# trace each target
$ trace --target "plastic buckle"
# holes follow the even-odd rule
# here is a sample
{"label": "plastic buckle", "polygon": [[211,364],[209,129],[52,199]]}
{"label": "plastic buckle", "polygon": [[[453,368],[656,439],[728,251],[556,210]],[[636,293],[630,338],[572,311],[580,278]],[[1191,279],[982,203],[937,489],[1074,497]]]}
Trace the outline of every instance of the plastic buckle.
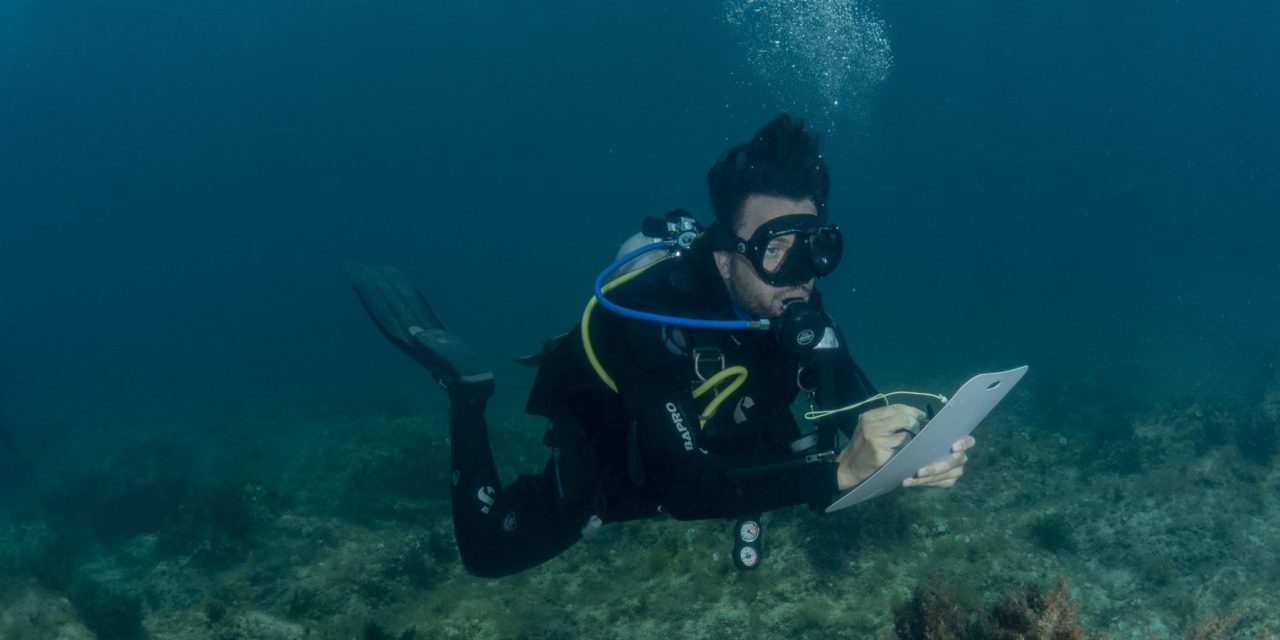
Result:
{"label": "plastic buckle", "polygon": [[805,459],[805,463],[826,462],[837,460],[837,455],[835,450],[818,453],[806,455]]}
{"label": "plastic buckle", "polygon": [[723,354],[719,348],[713,347],[699,347],[693,349],[694,368],[694,372],[699,382],[704,382],[711,376],[703,374],[701,369],[703,361],[713,361],[718,362],[718,369],[710,375],[718,373],[726,368],[726,361]]}
{"label": "plastic buckle", "polygon": [[816,383],[813,387],[807,387],[804,383],[805,375],[808,371],[803,363],[796,369],[796,386],[807,394],[811,403],[813,403],[817,389]]}

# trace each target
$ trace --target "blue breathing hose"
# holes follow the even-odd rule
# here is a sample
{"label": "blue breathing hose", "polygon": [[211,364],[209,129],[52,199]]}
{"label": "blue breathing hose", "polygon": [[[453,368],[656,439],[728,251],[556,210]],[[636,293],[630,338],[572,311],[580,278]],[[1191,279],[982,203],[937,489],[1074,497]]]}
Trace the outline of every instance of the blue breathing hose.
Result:
{"label": "blue breathing hose", "polygon": [[672,241],[663,241],[649,244],[634,250],[620,257],[604,269],[596,278],[594,284],[594,294],[597,301],[608,310],[626,317],[655,323],[701,329],[730,330],[753,329],[760,330],[768,328],[768,320],[710,320],[678,317],[652,313],[623,307],[607,299],[602,291],[606,280],[626,263],[648,252],[660,249],[669,249],[677,244]]}

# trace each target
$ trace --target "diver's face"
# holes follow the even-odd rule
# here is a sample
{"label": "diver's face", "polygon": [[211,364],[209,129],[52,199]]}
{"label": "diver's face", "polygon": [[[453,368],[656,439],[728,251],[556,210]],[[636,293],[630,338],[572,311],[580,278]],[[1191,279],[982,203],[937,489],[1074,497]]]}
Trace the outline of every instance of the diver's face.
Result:
{"label": "diver's face", "polygon": [[[815,283],[812,279],[801,285],[778,287],[770,286],[761,279],[748,259],[739,253],[726,251],[715,251],[714,256],[718,270],[730,293],[741,308],[754,318],[775,318],[783,315],[783,301],[795,299],[809,300]],[[759,227],[781,216],[797,214],[817,215],[815,203],[809,198],[798,200],[776,195],[752,194],[745,200],[734,232],[738,238],[750,238]]]}

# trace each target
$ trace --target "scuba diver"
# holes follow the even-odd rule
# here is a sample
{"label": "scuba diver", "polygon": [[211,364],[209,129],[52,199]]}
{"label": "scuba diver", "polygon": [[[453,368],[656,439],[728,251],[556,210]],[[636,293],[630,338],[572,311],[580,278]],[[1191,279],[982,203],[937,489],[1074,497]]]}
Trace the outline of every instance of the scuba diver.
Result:
{"label": "scuba diver", "polygon": [[[763,559],[761,513],[800,503],[820,510],[882,466],[929,418],[923,410],[885,400],[850,356],[844,334],[825,311],[815,282],[837,268],[844,248],[840,230],[826,219],[830,177],[816,137],[802,121],[781,113],[747,141],[730,149],[709,169],[708,183],[715,222],[705,229],[681,209],[645,222],[644,237],[601,274],[581,320],[569,333],[544,345],[526,411],[551,421],[543,439],[551,453],[544,468],[502,486],[491,452],[484,408],[495,387],[493,373],[467,344],[446,330],[424,297],[395,268],[347,264],[357,295],[386,337],[429,370],[448,395],[450,404],[451,494],[455,537],[464,567],[478,577],[502,577],[539,565],[609,523],[668,514],[676,519],[734,519],[732,558],[740,569],[754,569]],[[973,438],[955,442],[947,459],[919,470],[904,486],[951,487],[961,475]],[[811,408],[858,407],[817,421],[797,421],[790,407],[802,393]]]}

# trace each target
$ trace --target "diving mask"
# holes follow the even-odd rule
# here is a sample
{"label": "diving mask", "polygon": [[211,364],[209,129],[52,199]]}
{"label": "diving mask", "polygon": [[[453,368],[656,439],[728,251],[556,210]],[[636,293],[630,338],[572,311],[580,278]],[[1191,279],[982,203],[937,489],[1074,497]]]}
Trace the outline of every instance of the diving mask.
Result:
{"label": "diving mask", "polygon": [[837,225],[821,225],[818,217],[811,214],[792,214],[776,218],[760,226],[748,240],[741,239],[727,229],[716,228],[715,249],[737,252],[746,257],[762,280],[773,287],[799,286],[813,279],[827,276],[838,267],[843,251],[843,237]]}

